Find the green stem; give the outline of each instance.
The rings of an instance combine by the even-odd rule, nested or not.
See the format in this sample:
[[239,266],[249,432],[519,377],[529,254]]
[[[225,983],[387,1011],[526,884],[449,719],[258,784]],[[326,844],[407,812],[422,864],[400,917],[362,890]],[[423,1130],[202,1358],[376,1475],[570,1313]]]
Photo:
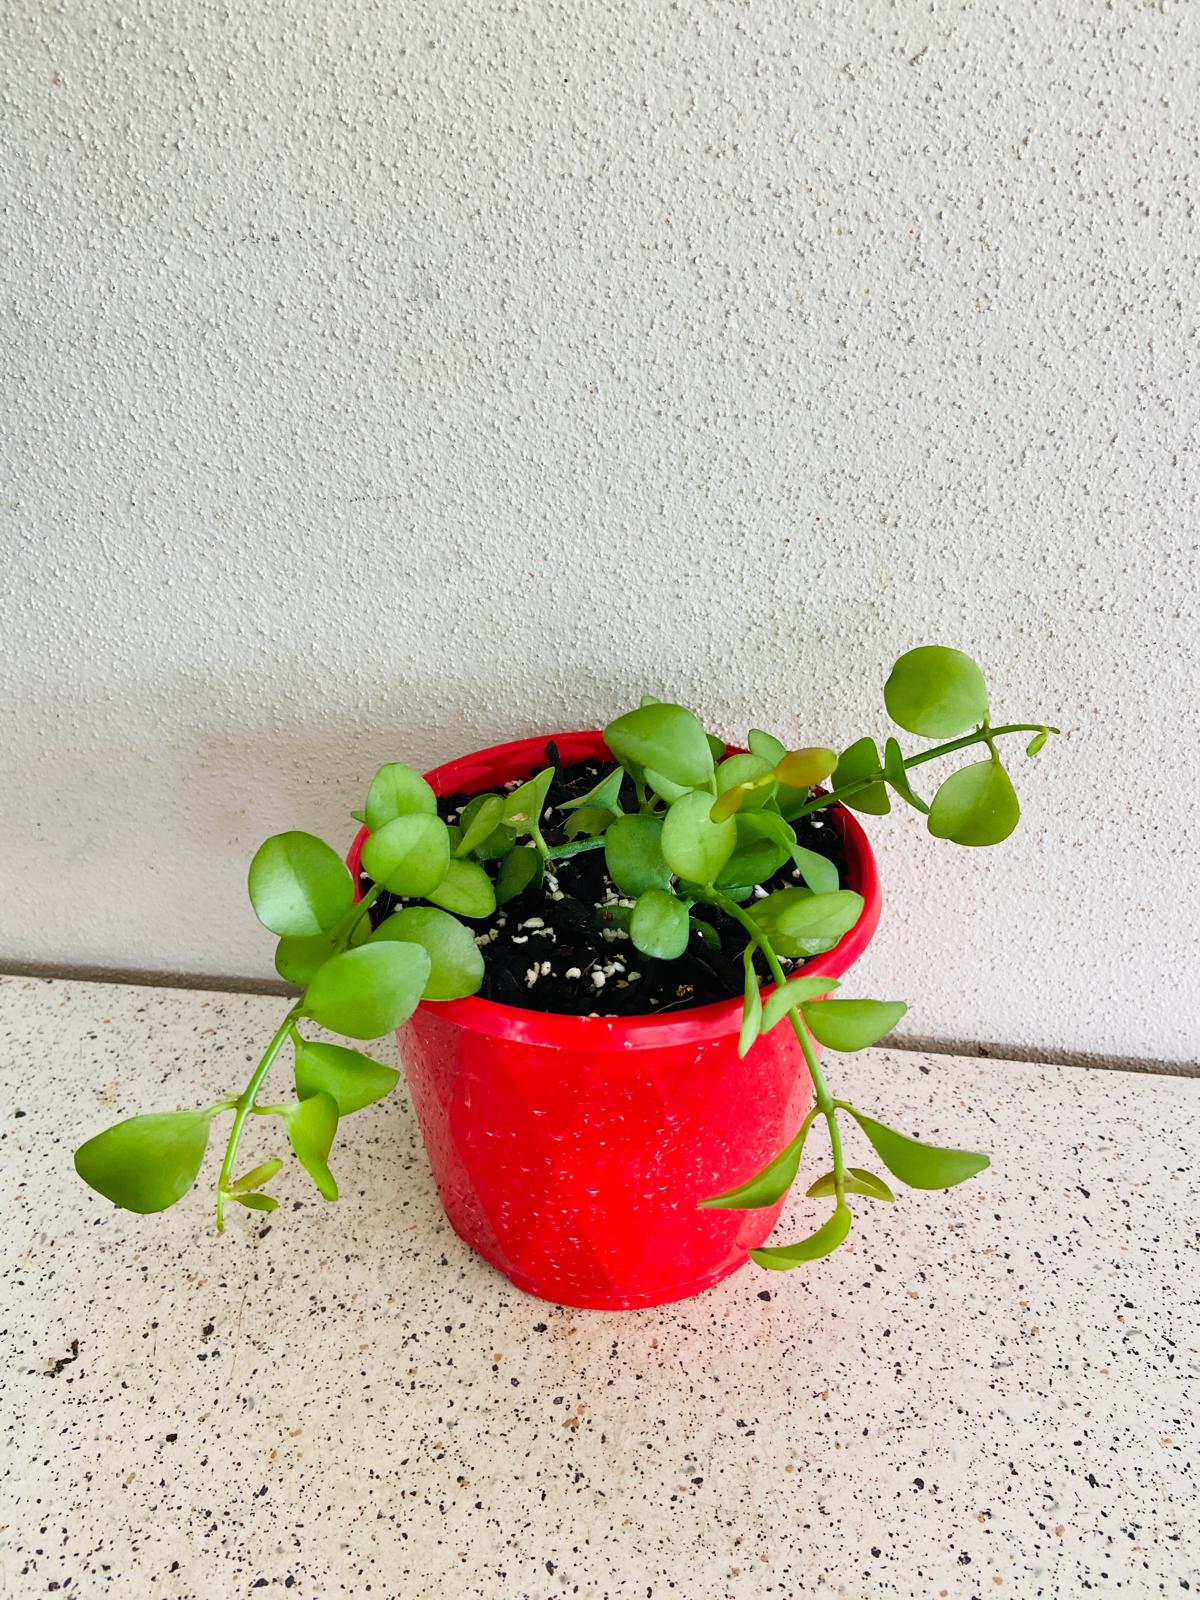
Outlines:
[[384,891],[381,885],[373,884],[366,891],[352,909],[355,913],[346,927],[344,940],[339,941],[339,946],[344,948],[364,915]]
[[[1043,731],[1058,734],[1060,729],[1039,724],[1013,724],[995,728],[984,727],[969,734],[904,759],[902,764],[906,770],[979,743],[986,743],[992,751],[993,759],[997,759],[993,740],[1001,736],[1026,732],[1039,733]],[[808,800],[789,820],[794,821],[861,791],[882,780],[883,774],[881,769],[839,789],[835,788]]]
[[564,859],[592,850],[603,847],[605,837],[601,836],[570,840],[561,845],[546,848],[545,856],[547,860]]
[[[234,1107],[235,1114],[218,1180],[216,1207],[217,1232],[223,1232],[225,1195],[232,1177],[236,1154],[247,1118],[256,1110],[255,1103],[257,1093],[285,1043],[295,1036],[295,1025],[302,1015],[303,995],[287,1014],[274,1034],[241,1096],[234,1102],[226,1102]],[[335,945],[335,953],[347,947],[355,929],[384,890],[376,884],[371,886],[353,908]]]
[[235,1113],[218,1181],[216,1212],[218,1233],[223,1232],[224,1222],[224,1198],[233,1176],[233,1169],[236,1153],[245,1123],[253,1108],[257,1092],[291,1033],[294,1024],[301,1015],[303,1001],[297,1001],[285,1017],[268,1045],[244,1091],[236,1103]]
[[[787,1014],[802,1050],[814,1090],[816,1103],[813,1114],[822,1115],[828,1128],[833,1163],[835,1187],[838,1205],[844,1204],[845,1172],[841,1140],[836,1115],[836,1104],[828,1088],[806,1027],[795,1009]],[[776,984],[786,984],[787,977],[768,938],[750,916],[736,901],[712,888],[713,901],[724,911],[739,922],[764,955]]]

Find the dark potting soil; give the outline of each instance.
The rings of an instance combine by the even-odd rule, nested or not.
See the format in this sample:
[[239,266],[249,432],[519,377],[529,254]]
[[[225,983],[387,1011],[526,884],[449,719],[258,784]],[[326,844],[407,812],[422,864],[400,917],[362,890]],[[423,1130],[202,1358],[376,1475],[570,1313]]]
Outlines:
[[[642,956],[623,930],[602,926],[599,909],[607,903],[630,905],[608,876],[602,847],[551,863],[544,882],[523,891],[486,919],[460,918],[473,930],[484,957],[485,971],[480,997],[526,1009],[559,1014],[632,1016],[686,1009],[742,995],[746,934],[736,921],[717,908],[696,905],[692,914],[715,928],[721,947],[713,949],[694,931],[685,954],[671,962]],[[564,802],[583,796],[614,768],[611,762],[592,761],[561,768],[553,742],[547,744],[545,764],[556,767],[541,830],[548,846],[566,843]],[[817,813],[793,823],[799,843],[837,864],[842,887],[849,886],[841,836],[833,822]],[[372,925],[376,927],[404,902],[385,892],[370,910]],[[439,815],[451,823],[471,797],[460,793],[439,800]],[[761,887],[766,891],[797,885],[797,877],[789,863]],[[638,800],[628,777],[621,790],[622,808],[636,812]],[[782,961],[785,971],[797,971],[804,962]]]

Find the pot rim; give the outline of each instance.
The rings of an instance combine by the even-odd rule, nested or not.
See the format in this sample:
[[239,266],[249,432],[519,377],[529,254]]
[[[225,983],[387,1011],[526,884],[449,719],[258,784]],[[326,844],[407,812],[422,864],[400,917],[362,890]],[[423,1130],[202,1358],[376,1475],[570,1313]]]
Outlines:
[[[650,1046],[706,1041],[740,1031],[743,1000],[738,996],[666,1015],[651,1013],[628,1016],[578,1016],[515,1007],[476,996],[446,1001],[421,1001],[419,1010],[469,1031],[523,1043],[571,1049],[626,1050]],[[598,755],[612,758],[599,730],[583,730],[511,740],[444,762],[424,775],[436,794],[481,792],[490,785],[529,775],[543,762],[546,744],[555,742],[565,764]],[[827,813],[842,834],[848,860],[850,886],[863,897],[864,905],[858,921],[831,950],[809,960],[801,969],[806,976],[839,977],[860,957],[873,937],[881,913],[882,897],[874,855],[864,829],[849,809],[837,803]],[[364,824],[356,835],[345,860],[354,880],[356,900],[361,897],[360,872],[361,852],[369,831]],[[503,774],[488,775],[492,768],[503,768]],[[477,789],[469,786],[481,777]]]

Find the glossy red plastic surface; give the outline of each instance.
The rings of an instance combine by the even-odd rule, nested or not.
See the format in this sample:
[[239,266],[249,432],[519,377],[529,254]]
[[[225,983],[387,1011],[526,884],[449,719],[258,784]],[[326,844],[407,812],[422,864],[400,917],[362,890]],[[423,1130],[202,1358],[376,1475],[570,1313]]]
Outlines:
[[[780,1025],[738,1059],[741,998],[661,1016],[587,1018],[535,1012],[473,997],[449,1002],[424,1002],[398,1034],[410,1089],[441,1200],[458,1234],[523,1291],[577,1307],[619,1309],[662,1304],[701,1292],[737,1269],[773,1229],[782,1204],[754,1211],[701,1210],[696,1202],[750,1177],[791,1138],[813,1101],[809,1080],[792,1030]],[[861,919],[834,949],[808,963],[805,972],[837,978],[864,951],[878,923],[881,901],[873,854],[857,819],[843,807],[826,813],[844,837],[851,885],[865,898]],[[544,766],[547,737],[512,742],[447,763],[427,775],[437,794],[472,793],[529,775]],[[598,732],[553,735],[564,765],[608,753]],[[348,864],[357,877],[365,828],[349,853]]]

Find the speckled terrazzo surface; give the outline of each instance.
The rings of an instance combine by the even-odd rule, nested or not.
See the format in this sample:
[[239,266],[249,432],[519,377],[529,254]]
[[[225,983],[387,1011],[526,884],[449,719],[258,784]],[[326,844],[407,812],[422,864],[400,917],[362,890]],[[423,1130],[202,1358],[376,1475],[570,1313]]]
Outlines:
[[272,1218],[240,1217],[222,1242],[211,1236],[207,1189],[157,1219],[121,1215],[77,1185],[69,1160],[75,1142],[118,1116],[238,1085],[280,1008],[272,998],[0,979],[5,1242],[0,1317],[5,1347],[0,1414],[0,1594],[219,1600],[276,1592],[308,1597],[741,1597],[1173,1596],[1200,1587],[1194,1492],[1200,1359],[1196,1157],[1200,1142],[1200,1082],[875,1051],[839,1065],[839,1083],[911,1131],[988,1144],[996,1166],[981,1182],[872,1211],[852,1248],[806,1275],[738,1274],[699,1300],[650,1312],[569,1312],[522,1296],[464,1248],[442,1219],[404,1097],[357,1116],[336,1161],[345,1199],[335,1210],[312,1198],[295,1170],[276,1181],[284,1205]]

